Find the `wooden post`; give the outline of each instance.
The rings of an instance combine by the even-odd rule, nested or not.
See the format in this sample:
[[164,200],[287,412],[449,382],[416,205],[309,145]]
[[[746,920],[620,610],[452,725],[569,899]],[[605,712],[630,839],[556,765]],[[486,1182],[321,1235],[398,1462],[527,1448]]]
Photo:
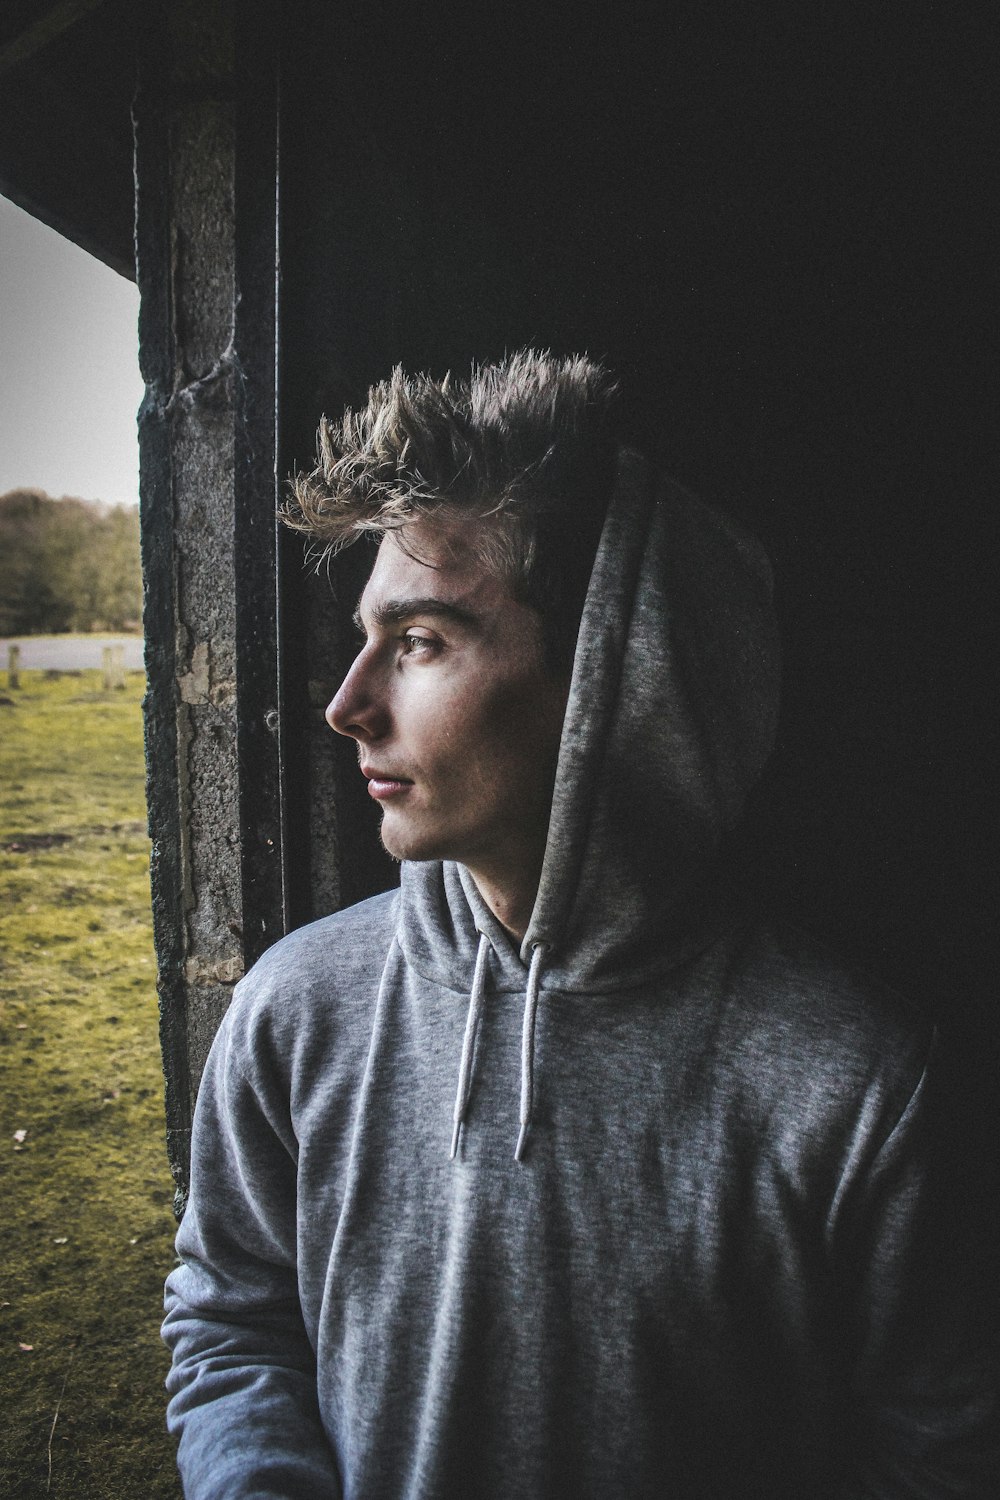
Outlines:
[[16,644],[9,644],[8,649],[8,687],[17,690],[20,686],[19,676],[20,658],[20,646]]
[[109,645],[101,648],[102,664],[102,686],[104,691],[110,691],[113,685],[112,676],[112,649]]

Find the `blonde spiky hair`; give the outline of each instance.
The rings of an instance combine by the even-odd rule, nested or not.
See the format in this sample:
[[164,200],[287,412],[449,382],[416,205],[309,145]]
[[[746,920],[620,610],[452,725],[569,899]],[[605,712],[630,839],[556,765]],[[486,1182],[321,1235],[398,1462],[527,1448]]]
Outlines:
[[480,562],[507,580],[513,593],[552,618],[565,609],[568,594],[577,613],[583,597],[572,558],[582,532],[590,551],[584,563],[588,574],[607,496],[614,445],[610,429],[616,386],[604,368],[584,355],[559,356],[523,348],[496,363],[474,364],[468,379],[407,374],[397,366],[389,379],[372,387],[364,410],[347,410],[339,422],[319,421],[316,468],[294,476],[281,520],[311,538],[311,553],[321,561],[364,534],[384,535],[443,509],[497,521],[480,532]]

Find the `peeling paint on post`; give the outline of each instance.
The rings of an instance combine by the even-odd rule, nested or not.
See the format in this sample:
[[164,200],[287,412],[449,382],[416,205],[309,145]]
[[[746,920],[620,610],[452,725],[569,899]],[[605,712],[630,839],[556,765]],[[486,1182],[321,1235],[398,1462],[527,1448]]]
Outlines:
[[[136,102],[137,276],[141,295],[140,362],[147,389],[139,419],[148,690],[146,723],[154,925],[157,949],[169,1152],[181,1206],[187,1185],[191,1113],[204,1058],[239,976],[282,930],[276,736],[256,724],[277,700],[274,592],[274,114],[254,87],[256,115],[239,108],[249,92],[234,63],[234,5],[215,1],[170,6],[145,60]],[[254,358],[244,361],[240,344],[250,341]],[[252,656],[251,668],[240,670],[239,656]]]

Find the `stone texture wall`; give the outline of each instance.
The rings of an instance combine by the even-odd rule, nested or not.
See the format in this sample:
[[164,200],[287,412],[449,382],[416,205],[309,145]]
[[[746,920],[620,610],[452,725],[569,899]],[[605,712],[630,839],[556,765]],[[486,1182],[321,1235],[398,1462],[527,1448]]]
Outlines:
[[[186,1179],[191,1110],[208,1047],[243,969],[281,931],[275,730],[277,696],[274,642],[273,321],[274,280],[273,161],[267,161],[268,136],[246,132],[248,152],[263,143],[264,162],[248,162],[242,180],[270,179],[270,230],[261,241],[239,209],[241,126],[233,45],[234,6],[216,1],[170,6],[143,62],[135,110],[137,154],[137,274],[141,294],[140,359],[147,390],[139,420],[149,686],[146,708],[152,872],[171,1163],[182,1195]],[[241,678],[236,659],[245,621],[263,616],[264,630],[254,630],[253,662]],[[264,516],[263,542],[249,567],[240,562],[246,532]],[[240,349],[241,327],[251,313],[259,314],[249,368]],[[263,268],[235,248],[241,232],[251,250],[263,242]],[[254,855],[262,849],[274,870],[254,882]],[[248,840],[244,825],[252,802],[254,833]]]

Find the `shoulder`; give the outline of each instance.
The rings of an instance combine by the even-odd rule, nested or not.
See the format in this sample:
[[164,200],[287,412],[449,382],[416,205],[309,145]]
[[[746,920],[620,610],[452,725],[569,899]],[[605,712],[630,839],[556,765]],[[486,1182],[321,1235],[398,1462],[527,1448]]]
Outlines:
[[879,984],[823,944],[799,931],[762,925],[744,929],[726,942],[721,957],[724,967],[719,1024],[726,1036],[726,1050],[762,1111],[779,1110],[787,1119],[798,1110],[803,1120],[857,1120],[859,1110],[870,1117],[878,1135],[890,1133],[922,1083],[933,1047],[934,1029],[930,1022],[895,992]]
[[262,1049],[286,1052],[312,1043],[317,1033],[335,1029],[341,1033],[350,1032],[358,1023],[369,1024],[381,976],[397,930],[398,890],[382,894],[294,930],[268,949],[237,986],[223,1026],[231,1044],[258,1052]]
[[241,982],[238,990],[261,992],[275,987],[325,985],[355,978],[374,965],[380,968],[396,930],[399,898],[398,889],[379,895],[303,926],[286,935],[265,952]]

